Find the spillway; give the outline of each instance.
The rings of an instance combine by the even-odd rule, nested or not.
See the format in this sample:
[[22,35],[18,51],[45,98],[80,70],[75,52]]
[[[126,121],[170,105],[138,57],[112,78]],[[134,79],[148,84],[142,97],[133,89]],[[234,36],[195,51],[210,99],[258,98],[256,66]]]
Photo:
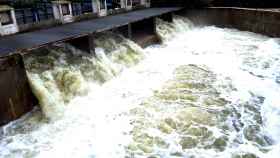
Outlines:
[[157,19],[157,34],[162,40],[161,44],[153,45],[143,49],[135,43],[117,34],[109,32],[99,34],[94,42],[96,46],[96,55],[87,54],[68,44],[59,44],[36,50],[33,54],[24,56],[24,60],[30,85],[39,102],[39,106],[20,119],[2,127],[0,131],[0,157],[37,157],[41,158],[60,157],[119,158],[123,157],[132,158],[198,158],[202,157],[239,158],[257,158],[278,157],[280,153],[280,109],[279,105],[280,85],[280,40],[262,35],[233,29],[226,29],[213,26],[197,27],[187,18],[175,16],[173,24]]

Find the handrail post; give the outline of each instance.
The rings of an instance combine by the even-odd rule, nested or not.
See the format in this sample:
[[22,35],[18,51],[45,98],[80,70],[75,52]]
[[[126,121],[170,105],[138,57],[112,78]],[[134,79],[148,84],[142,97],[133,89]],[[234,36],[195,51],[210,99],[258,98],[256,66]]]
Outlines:
[[12,34],[17,33],[19,31],[17,21],[15,15],[15,13],[14,8],[4,5],[0,5],[0,17],[3,17],[1,18],[0,19],[0,36]]

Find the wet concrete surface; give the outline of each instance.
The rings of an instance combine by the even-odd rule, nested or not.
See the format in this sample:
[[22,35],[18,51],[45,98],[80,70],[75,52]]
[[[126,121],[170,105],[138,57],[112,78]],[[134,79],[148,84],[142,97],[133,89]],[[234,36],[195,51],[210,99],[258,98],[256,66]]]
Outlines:
[[29,86],[22,58],[20,55],[16,54],[5,58],[0,58],[0,89],[1,87],[0,94],[0,126],[5,124],[20,117],[24,114],[28,112],[37,104],[37,100],[34,95],[33,95]]

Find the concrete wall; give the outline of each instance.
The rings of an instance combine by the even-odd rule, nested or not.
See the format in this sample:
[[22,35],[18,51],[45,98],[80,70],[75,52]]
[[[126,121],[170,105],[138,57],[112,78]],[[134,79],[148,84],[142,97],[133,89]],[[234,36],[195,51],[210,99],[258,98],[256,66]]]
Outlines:
[[264,34],[273,37],[280,37],[280,12],[275,11],[271,10],[259,9],[232,8],[221,8],[213,7],[209,8],[190,10],[186,10],[180,13],[181,14],[191,19],[195,24],[200,25],[215,25],[220,27],[224,27],[235,28],[241,30]]
[[31,23],[19,25],[19,33],[28,32],[42,29],[46,29],[48,28],[58,26],[63,24],[58,20],[52,19],[49,20],[43,21],[36,23]]
[[24,114],[29,111],[37,104],[37,100],[33,95],[29,86],[22,58],[20,55],[14,55],[12,56],[0,58],[0,88],[1,86],[0,95],[0,125],[6,124],[10,121],[17,119]]
[[238,7],[259,8],[279,8],[280,6],[280,1],[278,0],[214,0],[212,4],[215,6],[226,7]]
[[131,40],[132,40],[142,47],[148,47],[146,46],[153,44],[161,42],[156,33],[156,24],[154,16],[153,18],[146,19],[138,22],[134,23],[131,24]]
[[151,6],[154,7],[188,7],[186,8],[199,7],[207,6],[214,0],[151,0]]

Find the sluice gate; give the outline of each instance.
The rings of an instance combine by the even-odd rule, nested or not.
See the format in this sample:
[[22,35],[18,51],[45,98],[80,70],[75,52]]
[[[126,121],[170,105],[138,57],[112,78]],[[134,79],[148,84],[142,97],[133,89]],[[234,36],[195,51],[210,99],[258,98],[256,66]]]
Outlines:
[[158,17],[171,23],[173,13],[183,9],[177,7],[175,8],[153,8],[133,11],[125,13],[79,22],[72,23],[47,29],[12,35],[0,38],[0,61],[1,65],[0,76],[0,85],[1,89],[0,96],[1,100],[0,113],[0,126],[18,118],[27,112],[29,112],[34,106],[38,104],[36,99],[31,91],[26,74],[22,58],[23,55],[33,50],[53,44],[65,42],[70,44],[84,52],[95,53],[94,38],[94,34],[106,31],[111,31],[119,33],[128,38],[133,40],[142,46],[146,46],[159,40],[156,34],[155,25],[155,18]]

